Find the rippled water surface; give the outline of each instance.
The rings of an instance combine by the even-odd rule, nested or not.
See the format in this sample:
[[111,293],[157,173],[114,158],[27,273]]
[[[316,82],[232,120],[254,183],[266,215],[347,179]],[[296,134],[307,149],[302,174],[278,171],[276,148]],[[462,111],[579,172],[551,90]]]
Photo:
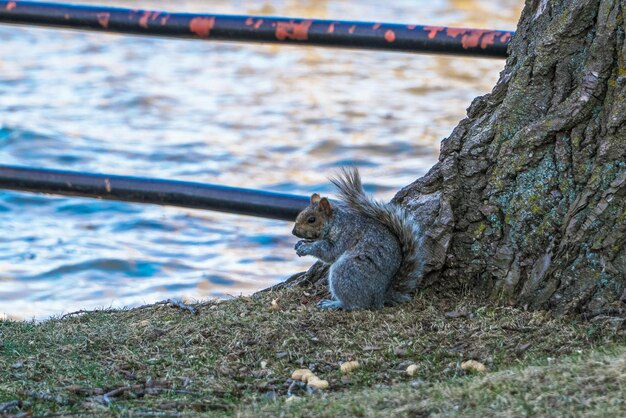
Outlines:
[[[325,178],[342,164],[359,165],[369,191],[382,199],[391,198],[396,190],[423,175],[436,160],[440,140],[451,132],[474,97],[488,92],[496,81],[504,60],[470,59],[390,53],[184,41],[0,25],[0,163],[5,164],[187,180],[293,193],[333,192]],[[292,249],[296,240],[288,223],[195,210],[0,191],[0,314],[17,318],[40,318],[80,309],[137,305],[173,297],[195,299],[247,294],[278,282],[311,264],[312,259],[298,259]],[[335,1],[119,1],[98,2],[123,6],[213,13],[256,14],[514,29],[523,2],[519,0],[343,1]]]

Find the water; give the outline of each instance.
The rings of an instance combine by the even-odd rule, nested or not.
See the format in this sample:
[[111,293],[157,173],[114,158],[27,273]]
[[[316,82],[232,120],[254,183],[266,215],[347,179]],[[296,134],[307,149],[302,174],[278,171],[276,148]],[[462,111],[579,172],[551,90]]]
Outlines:
[[[337,167],[349,163],[359,165],[368,190],[383,200],[391,198],[396,190],[424,174],[436,161],[439,143],[463,116],[473,97],[489,92],[503,66],[503,60],[471,59],[374,52],[182,41],[35,28],[0,26],[0,162],[4,164],[186,180],[301,194],[333,192],[325,178]],[[176,297],[194,300],[252,293],[307,268],[313,260],[297,258],[292,248],[297,239],[290,235],[290,223],[186,209],[0,191],[0,315],[13,318],[43,318],[79,309],[130,306]],[[514,29],[523,2],[519,0],[433,0],[426,2],[399,0],[392,2],[335,0],[231,1],[129,2],[119,1],[98,2],[121,6],[218,13],[286,15],[304,17]]]

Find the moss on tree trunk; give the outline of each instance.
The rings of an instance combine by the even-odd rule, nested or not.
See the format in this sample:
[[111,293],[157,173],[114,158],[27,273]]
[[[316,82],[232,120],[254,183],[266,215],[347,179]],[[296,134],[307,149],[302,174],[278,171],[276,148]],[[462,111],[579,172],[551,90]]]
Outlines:
[[424,286],[464,287],[485,292],[492,298],[503,298],[511,303],[552,309],[560,313],[600,312],[617,307],[626,286],[626,62],[625,24],[626,4],[621,0],[528,0],[509,51],[510,55],[496,85],[490,94],[475,99],[468,110],[468,115],[443,142],[439,162],[424,176],[398,193],[394,200],[412,209],[426,233],[427,264]]

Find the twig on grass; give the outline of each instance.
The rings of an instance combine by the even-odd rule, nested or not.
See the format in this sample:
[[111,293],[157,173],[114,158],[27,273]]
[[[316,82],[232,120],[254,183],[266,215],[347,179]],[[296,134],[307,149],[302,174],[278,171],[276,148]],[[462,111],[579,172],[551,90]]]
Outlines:
[[125,386],[117,388],[108,392],[101,396],[104,403],[108,404],[112,402],[111,398],[119,396],[123,394],[123,393],[132,389],[141,388],[140,384],[133,386]]
[[180,301],[177,301],[173,299],[168,299],[168,300],[164,302],[173,305],[171,306],[177,307],[180,309],[189,311],[191,314],[195,315],[199,314],[197,309],[185,304]]
[[69,317],[74,316],[80,315],[86,313],[111,313],[115,312],[115,310],[108,308],[109,309],[104,309],[84,310],[79,310],[65,314],[60,317],[61,320]]
[[587,321],[600,316],[623,317],[626,313],[626,309],[620,308],[615,308],[609,307],[611,308],[605,308],[601,309],[591,312],[586,312],[582,314],[582,318]]
[[25,394],[31,398],[40,400],[54,402],[60,405],[69,405],[69,400],[59,395],[53,395],[49,393],[41,392],[30,391]]
[[151,380],[144,383],[132,385],[121,386],[104,393],[104,389],[98,388],[72,387],[72,392],[78,394],[93,393],[98,395],[88,397],[87,400],[93,403],[108,404],[112,403],[116,397],[122,396],[128,392],[136,397],[142,397],[145,395],[152,395],[167,391],[167,392],[188,394],[199,395],[199,393],[181,389],[180,390],[172,389],[172,382],[159,380]]
[[22,404],[20,400],[11,400],[13,401],[3,402],[5,403],[0,403],[0,413],[16,407],[20,408]]
[[[170,305],[179,309],[189,311],[192,315],[197,315],[199,311],[195,308],[180,301],[173,299],[167,299],[167,300],[156,302],[152,304],[147,304],[132,308],[127,311],[134,311],[156,306],[159,305]],[[61,320],[69,317],[83,314],[88,313],[112,313],[119,312],[122,310],[116,309],[109,308],[105,309],[85,310],[80,310],[72,312],[65,314],[60,317]]]

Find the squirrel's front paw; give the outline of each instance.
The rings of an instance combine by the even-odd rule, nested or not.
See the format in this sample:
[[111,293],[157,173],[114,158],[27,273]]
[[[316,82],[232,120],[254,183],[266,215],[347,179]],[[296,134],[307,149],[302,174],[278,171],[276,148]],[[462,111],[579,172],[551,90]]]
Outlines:
[[311,246],[312,242],[307,240],[301,240],[296,243],[295,248],[297,255],[301,257],[306,255],[310,255]]

